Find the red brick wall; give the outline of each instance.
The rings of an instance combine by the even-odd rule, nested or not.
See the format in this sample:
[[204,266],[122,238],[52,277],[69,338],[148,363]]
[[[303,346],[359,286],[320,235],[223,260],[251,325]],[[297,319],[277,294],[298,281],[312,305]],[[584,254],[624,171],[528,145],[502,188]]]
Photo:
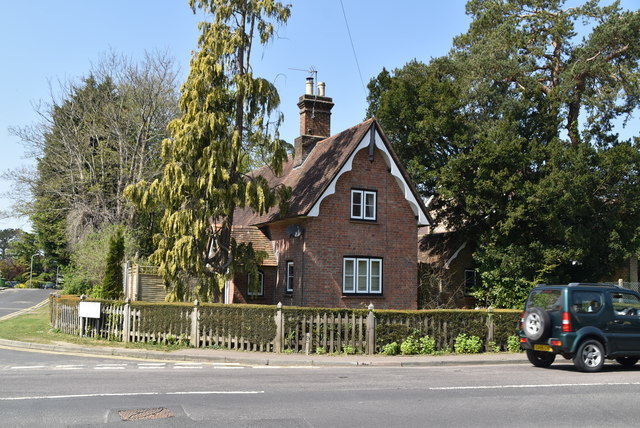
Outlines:
[[[335,193],[322,201],[319,216],[300,220],[297,224],[304,228],[304,235],[298,238],[290,238],[287,234],[285,225],[271,226],[270,231],[278,256],[278,269],[273,303],[281,302],[286,305],[297,305],[315,307],[337,307],[364,308],[371,302],[376,308],[413,309],[417,308],[417,229],[415,216],[394,178],[389,172],[380,152],[376,149],[373,162],[369,161],[368,149],[359,151],[354,160],[352,171],[345,174],[338,180]],[[344,256],[378,257],[383,259],[383,295],[344,296],[342,292],[342,278],[343,260]],[[373,190],[377,191],[377,222],[354,221],[350,220],[350,198],[352,188],[358,189]],[[293,293],[285,293],[286,261],[294,261],[295,283]]]
[[270,266],[264,266],[259,269],[263,272],[264,284],[264,296],[249,296],[247,292],[248,288],[248,274],[236,274],[233,279],[230,292],[232,299],[231,303],[267,304],[272,304],[274,297],[273,295],[274,289],[272,285],[276,282],[277,268]]

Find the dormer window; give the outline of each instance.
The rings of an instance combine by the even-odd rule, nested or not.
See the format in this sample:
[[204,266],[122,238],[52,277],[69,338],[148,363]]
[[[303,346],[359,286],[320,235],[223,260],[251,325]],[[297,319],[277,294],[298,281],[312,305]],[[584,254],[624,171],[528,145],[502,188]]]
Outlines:
[[377,195],[376,191],[353,189],[351,191],[351,219],[354,220],[377,221],[377,214],[376,203]]

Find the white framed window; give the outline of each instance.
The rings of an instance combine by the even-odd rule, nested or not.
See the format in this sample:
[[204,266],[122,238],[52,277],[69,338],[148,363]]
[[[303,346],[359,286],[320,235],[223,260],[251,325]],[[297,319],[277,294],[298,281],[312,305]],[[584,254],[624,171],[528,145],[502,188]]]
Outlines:
[[286,275],[286,291],[289,292],[293,292],[294,276],[294,263],[293,261],[289,261],[287,262]]
[[377,220],[377,211],[376,207],[377,193],[378,192],[374,191],[351,189],[351,219],[373,221]]
[[252,283],[251,275],[248,275],[248,284],[247,295],[252,296],[264,296],[264,275],[262,271],[258,271],[258,279],[257,283]]
[[378,258],[352,257],[345,257],[343,260],[343,293],[348,294],[382,294],[382,259]]

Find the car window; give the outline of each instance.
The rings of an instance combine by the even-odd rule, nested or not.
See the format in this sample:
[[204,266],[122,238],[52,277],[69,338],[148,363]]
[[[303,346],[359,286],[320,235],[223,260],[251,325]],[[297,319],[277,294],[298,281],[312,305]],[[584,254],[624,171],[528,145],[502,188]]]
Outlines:
[[548,311],[557,311],[561,310],[562,302],[561,290],[549,289],[542,290],[533,290],[528,298],[527,305],[528,308],[535,307]]
[[638,316],[640,313],[640,300],[635,294],[619,292],[614,292],[616,293],[611,293],[612,303],[614,314],[624,316]]
[[571,308],[573,312],[579,314],[598,313],[602,309],[604,301],[602,292],[592,291],[575,291],[572,293],[571,304]]

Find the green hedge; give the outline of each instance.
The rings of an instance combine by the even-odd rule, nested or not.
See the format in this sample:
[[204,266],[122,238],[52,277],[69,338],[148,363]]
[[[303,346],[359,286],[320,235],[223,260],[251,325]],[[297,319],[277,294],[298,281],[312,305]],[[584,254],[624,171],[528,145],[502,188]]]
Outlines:
[[456,337],[460,334],[464,334],[481,338],[486,346],[488,341],[489,327],[489,318],[493,323],[493,342],[502,349],[506,349],[508,337],[518,333],[521,310],[498,310],[491,312],[483,310],[436,310],[402,311],[379,310],[375,311],[376,319],[376,340],[377,350],[381,351],[384,346],[390,343],[396,342],[400,344],[404,339],[411,335],[419,337],[430,336],[436,339],[437,350],[453,349]]

